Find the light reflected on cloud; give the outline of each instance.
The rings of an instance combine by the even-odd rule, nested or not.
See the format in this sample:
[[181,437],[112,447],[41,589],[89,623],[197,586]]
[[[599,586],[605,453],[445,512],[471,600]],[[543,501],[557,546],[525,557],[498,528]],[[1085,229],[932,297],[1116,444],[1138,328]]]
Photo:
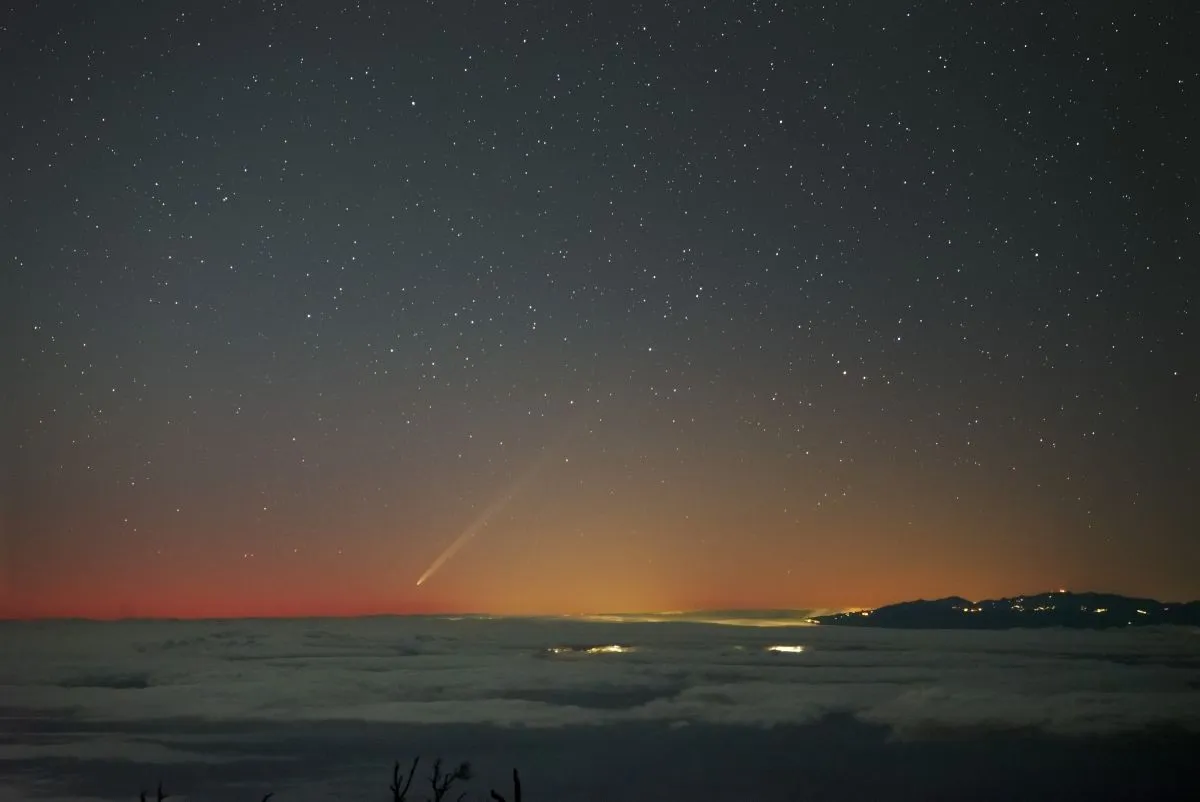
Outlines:
[[599,644],[597,645],[560,645],[549,647],[544,652],[553,655],[586,654],[592,655],[597,654],[614,654],[629,653],[635,651],[635,647],[625,644]]

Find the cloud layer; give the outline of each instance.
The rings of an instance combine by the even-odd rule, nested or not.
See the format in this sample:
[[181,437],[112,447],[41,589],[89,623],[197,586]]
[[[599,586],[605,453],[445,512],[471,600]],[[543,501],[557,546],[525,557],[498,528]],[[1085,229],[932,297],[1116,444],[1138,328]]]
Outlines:
[[[1200,730],[1200,637],[1190,629],[1107,632],[908,632],[812,627],[766,628],[674,623],[625,623],[536,619],[438,619],[374,618],[353,620],[5,624],[4,641],[13,645],[0,659],[0,695],[32,715],[68,711],[82,719],[336,720],[547,727],[654,721],[677,725],[708,723],[766,726],[807,723],[830,713],[847,713],[907,736],[954,728],[1037,728],[1057,733],[1114,733],[1165,724]],[[803,646],[803,651],[771,651],[773,645]],[[595,649],[606,644],[626,644],[621,652]]]
[[[908,632],[886,630],[541,619],[492,619],[467,617],[205,622],[7,623],[0,625],[5,648],[0,658],[0,765],[36,772],[82,766],[169,767],[175,777],[187,766],[206,766],[204,778],[232,763],[258,765],[262,774],[275,776],[281,761],[296,761],[306,748],[327,758],[331,742],[360,743],[342,762],[373,744],[363,733],[386,732],[389,757],[412,732],[458,733],[444,742],[475,754],[490,741],[530,743],[522,762],[547,753],[550,745],[601,744],[636,733],[691,733],[722,754],[748,737],[791,743],[799,730],[839,719],[885,731],[893,741],[914,748],[955,738],[1027,733],[1040,737],[1141,736],[1167,730],[1200,733],[1200,632],[1176,628],[1111,631]],[[666,749],[662,735],[647,740],[647,749]],[[72,793],[104,795],[99,788],[73,788]],[[765,760],[766,746],[741,758]],[[569,787],[571,772],[563,771],[558,789]],[[564,752],[558,764],[581,758]]]

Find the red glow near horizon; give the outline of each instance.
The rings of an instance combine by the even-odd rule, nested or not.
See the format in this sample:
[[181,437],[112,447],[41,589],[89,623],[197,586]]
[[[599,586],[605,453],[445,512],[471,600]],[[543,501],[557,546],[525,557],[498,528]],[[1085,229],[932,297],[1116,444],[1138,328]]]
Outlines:
[[415,577],[436,553],[430,547],[408,560],[384,558],[384,549],[341,550],[312,561],[299,554],[230,556],[220,561],[202,548],[175,560],[161,553],[137,557],[97,554],[86,564],[66,561],[10,596],[4,614],[11,618],[77,617],[103,619],[136,618],[347,617],[383,614],[578,614],[720,609],[840,609],[877,606],[909,599],[959,595],[975,599],[1041,591],[1063,585],[1172,598],[1186,595],[1186,583],[1166,588],[1149,577],[1120,584],[1102,575],[1088,576],[1063,570],[1030,571],[1021,559],[997,553],[988,561],[975,559],[975,549],[961,554],[933,554],[901,573],[893,569],[901,551],[887,531],[871,541],[874,553],[844,547],[863,536],[840,535],[821,547],[753,553],[730,540],[707,550],[671,554],[666,545],[681,538],[681,532],[660,533],[654,540],[596,539],[580,543],[542,541],[542,548],[514,555],[512,546],[540,540],[528,532],[494,531],[480,537],[423,586],[415,587]]

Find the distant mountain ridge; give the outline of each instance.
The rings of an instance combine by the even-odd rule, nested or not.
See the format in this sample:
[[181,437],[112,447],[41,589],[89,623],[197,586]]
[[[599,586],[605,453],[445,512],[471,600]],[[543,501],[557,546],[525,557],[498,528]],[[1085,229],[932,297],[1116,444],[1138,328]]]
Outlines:
[[1101,629],[1117,627],[1169,625],[1200,626],[1200,601],[1166,602],[1107,593],[1057,591],[973,602],[960,597],[909,601],[873,609],[818,616],[808,620],[823,625],[920,629],[998,629],[1059,627],[1083,629]]

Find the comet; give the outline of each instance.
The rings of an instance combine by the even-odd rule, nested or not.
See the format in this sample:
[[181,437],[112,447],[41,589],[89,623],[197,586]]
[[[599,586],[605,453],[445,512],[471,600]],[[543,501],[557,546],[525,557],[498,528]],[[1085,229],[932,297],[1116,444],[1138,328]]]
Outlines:
[[492,517],[500,512],[511,500],[516,493],[510,490],[487,507],[433,562],[415,583],[418,587],[428,580],[434,573],[480,531],[486,527]]
[[415,583],[419,587],[427,581],[466,544],[488,525],[491,519],[505,508],[535,477],[549,460],[552,452],[547,451],[499,497],[485,508],[482,513],[468,525],[433,562]]

